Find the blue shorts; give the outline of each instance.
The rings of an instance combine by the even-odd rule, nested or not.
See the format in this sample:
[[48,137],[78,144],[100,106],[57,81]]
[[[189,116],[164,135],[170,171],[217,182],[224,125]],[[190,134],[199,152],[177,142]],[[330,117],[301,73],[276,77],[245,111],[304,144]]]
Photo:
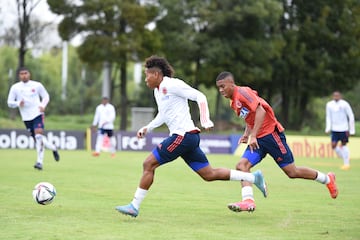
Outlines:
[[36,117],[32,120],[28,121],[24,121],[24,123],[27,129],[31,134],[32,137],[35,137],[35,129],[42,128],[40,129],[44,129],[44,115],[42,114]]
[[191,169],[192,168],[195,172],[209,165],[208,160],[204,153],[199,146],[200,141],[200,137],[198,133],[186,133],[185,136],[174,134],[166,139],[155,148],[152,152],[159,163],[161,165],[172,161],[181,156]]
[[259,145],[259,149],[253,150],[253,152],[250,151],[250,147],[248,146],[244,153],[242,157],[248,159],[249,162],[254,166],[260,162],[267,154],[271,155],[280,168],[282,168],[294,162],[293,155],[289,147],[286,142],[286,138],[283,132],[274,131],[273,133],[257,139]]
[[113,130],[111,129],[107,129],[99,128],[98,131],[99,134],[104,135],[106,133],[108,137],[112,137],[113,135]]
[[344,145],[349,142],[349,133],[348,131],[342,132],[336,132],[332,131],[331,134],[331,140],[333,143],[337,143],[337,142],[341,141],[343,145]]

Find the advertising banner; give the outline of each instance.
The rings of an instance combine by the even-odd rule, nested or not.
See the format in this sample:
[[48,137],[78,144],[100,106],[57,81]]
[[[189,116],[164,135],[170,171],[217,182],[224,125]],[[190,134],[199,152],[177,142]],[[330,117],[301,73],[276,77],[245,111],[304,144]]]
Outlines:
[[[63,150],[71,150],[84,149],[85,132],[75,131],[45,131],[45,135],[46,139],[56,145],[58,149]],[[0,129],[0,149],[27,149],[35,147],[34,140],[30,134],[27,130],[18,130]]]
[[[287,135],[286,138],[289,146],[293,153],[294,157],[321,158],[337,158],[336,153],[332,149],[330,136],[307,136]],[[356,158],[356,159],[360,158],[360,149],[356,146],[360,146],[360,138],[356,137],[350,137],[347,146],[349,147],[351,158]],[[246,144],[240,144],[235,151],[235,155],[241,156],[246,147]]]
[[[164,140],[169,135],[165,133],[148,133],[145,138],[138,139],[135,132],[118,131],[120,132],[115,132],[117,143],[117,149],[121,151],[121,150],[130,151],[150,151]],[[200,148],[206,153],[213,153],[232,154],[232,144],[228,135],[219,135],[201,134]],[[91,145],[93,150],[94,149],[96,137],[96,134],[92,134]],[[104,143],[103,150],[107,150],[108,148],[106,143],[108,138],[104,138]]]

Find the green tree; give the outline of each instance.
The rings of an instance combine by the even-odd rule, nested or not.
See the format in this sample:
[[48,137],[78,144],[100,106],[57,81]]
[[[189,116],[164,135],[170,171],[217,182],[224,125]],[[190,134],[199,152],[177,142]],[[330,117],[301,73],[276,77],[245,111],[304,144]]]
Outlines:
[[[282,13],[282,6],[278,1],[224,0],[201,1],[197,0],[180,1],[162,0],[161,4],[163,16],[157,23],[157,27],[163,35],[163,51],[181,75],[196,87],[201,84],[210,87],[214,87],[214,79],[218,73],[225,70],[233,72],[240,84],[248,84],[262,92],[266,92],[270,98],[272,93],[270,88],[272,75],[272,60],[279,57],[281,49],[284,44],[279,29],[279,20]],[[218,98],[216,116],[223,116],[220,102],[220,95]]]
[[293,1],[289,2],[284,0],[283,3],[285,11],[282,21],[282,34],[286,41],[286,45],[283,50],[281,58],[274,65],[274,83],[280,86],[283,99],[282,112],[281,116],[285,123],[291,128],[295,128],[299,129],[302,125],[304,119],[312,117],[311,113],[306,112],[307,106],[313,97],[324,96],[336,89],[345,91],[351,88],[359,81],[360,53],[360,18],[359,14],[360,6],[355,0],[336,1],[338,0],[326,1],[321,0],[311,1]]
[[[48,0],[51,9],[54,13],[65,16],[59,27],[60,36],[67,41],[77,34],[82,33],[86,34],[85,40],[78,49],[78,53],[83,61],[93,64],[105,62],[109,62],[112,66],[116,66],[120,73],[120,112],[121,118],[120,129],[124,130],[127,126],[128,98],[127,93],[127,64],[129,60],[138,61],[153,52],[159,47],[159,43],[156,31],[151,31],[146,27],[158,14],[157,8],[153,5],[145,4],[140,4],[139,1],[129,0],[108,0],[100,1],[94,0],[84,1],[80,1],[76,4],[65,1]],[[115,73],[118,71],[111,71]]]

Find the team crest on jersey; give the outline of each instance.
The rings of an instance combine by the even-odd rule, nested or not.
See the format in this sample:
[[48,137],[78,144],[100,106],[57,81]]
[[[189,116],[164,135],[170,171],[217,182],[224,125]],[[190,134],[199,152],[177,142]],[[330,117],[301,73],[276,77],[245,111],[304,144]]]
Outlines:
[[164,88],[162,88],[162,92],[165,96],[167,94],[167,90],[164,86]]
[[241,102],[238,100],[235,101],[235,105],[237,108],[241,108],[242,106]]
[[35,89],[33,89],[30,91],[34,93],[35,91]]

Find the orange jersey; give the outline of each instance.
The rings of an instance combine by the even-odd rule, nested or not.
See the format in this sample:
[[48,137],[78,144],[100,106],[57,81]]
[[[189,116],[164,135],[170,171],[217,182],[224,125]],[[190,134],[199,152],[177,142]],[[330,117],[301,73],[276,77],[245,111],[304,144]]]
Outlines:
[[262,98],[258,96],[257,92],[248,87],[242,87],[236,86],[234,90],[233,97],[230,103],[231,108],[233,109],[238,116],[244,119],[247,125],[250,129],[253,129],[254,125],[256,109],[260,104],[266,112],[264,120],[261,127],[258,132],[256,137],[259,138],[274,132],[275,128],[276,128],[281,132],[285,131],[284,130],[283,126],[278,122],[273,111],[272,107]]

